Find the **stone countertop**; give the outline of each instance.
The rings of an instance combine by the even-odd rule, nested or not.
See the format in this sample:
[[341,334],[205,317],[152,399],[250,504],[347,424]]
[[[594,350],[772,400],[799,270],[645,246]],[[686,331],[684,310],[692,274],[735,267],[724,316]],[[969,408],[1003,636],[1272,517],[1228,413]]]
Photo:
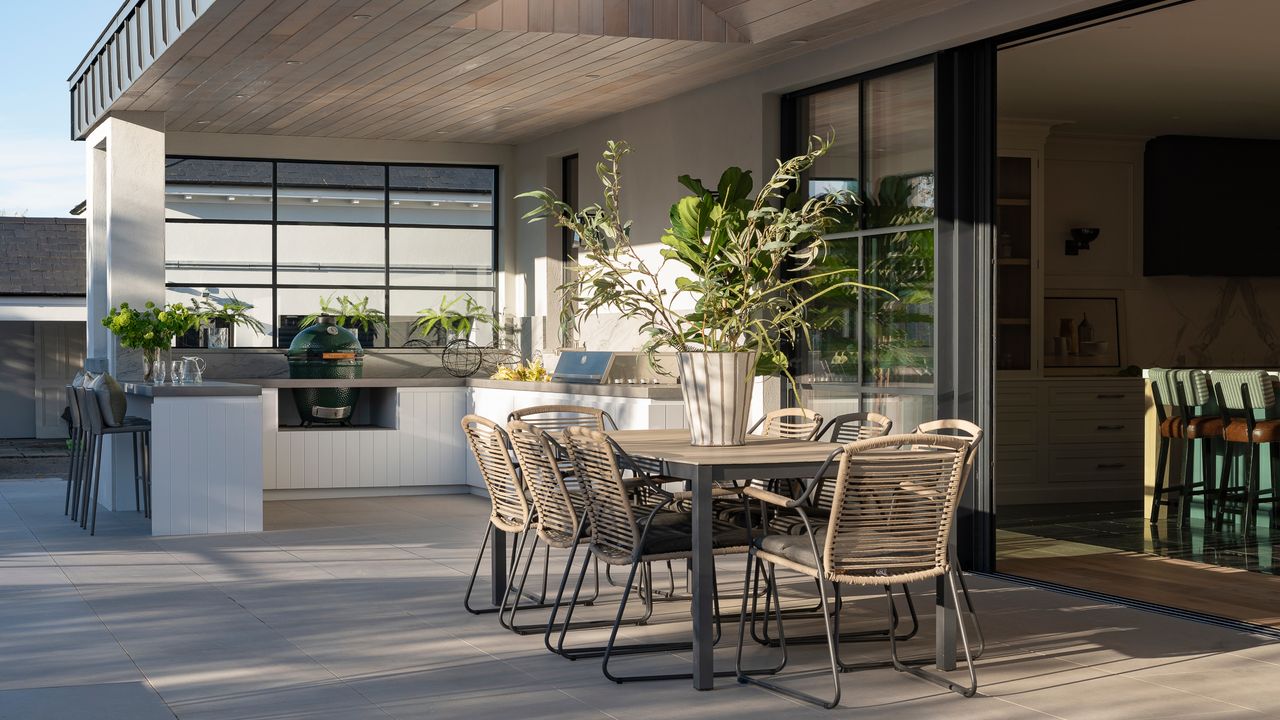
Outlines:
[[272,388],[385,388],[466,387],[467,380],[460,378],[379,378],[333,379],[294,379],[286,378],[258,378],[237,380],[236,382],[251,384],[261,387]]
[[630,398],[638,398],[654,400],[682,400],[683,396],[680,386],[674,383],[660,384],[587,384],[556,382],[528,382],[471,378],[467,380],[468,387],[520,391]]
[[245,397],[261,395],[261,387],[256,384],[210,380],[199,383],[173,384],[161,384],[138,382],[122,382],[125,393],[149,398],[168,397]]

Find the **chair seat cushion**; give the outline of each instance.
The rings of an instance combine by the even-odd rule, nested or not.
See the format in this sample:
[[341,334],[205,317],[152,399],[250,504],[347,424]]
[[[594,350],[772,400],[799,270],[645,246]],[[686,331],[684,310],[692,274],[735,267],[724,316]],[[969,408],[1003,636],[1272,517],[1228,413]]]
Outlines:
[[[652,520],[645,536],[642,553],[646,555],[661,555],[686,552],[690,552],[692,548],[692,516],[686,512],[659,512]],[[745,547],[747,543],[747,534],[745,529],[728,522],[713,519],[713,548]]]
[[[807,534],[770,534],[756,540],[757,547],[764,552],[779,556],[800,565],[817,569],[819,567],[817,558],[814,554],[811,540]],[[823,550],[820,545],[819,551]]]

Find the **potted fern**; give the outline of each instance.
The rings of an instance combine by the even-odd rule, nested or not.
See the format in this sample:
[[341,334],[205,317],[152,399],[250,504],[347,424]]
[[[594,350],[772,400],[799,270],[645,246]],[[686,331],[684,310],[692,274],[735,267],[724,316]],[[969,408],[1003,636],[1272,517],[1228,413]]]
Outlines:
[[[832,140],[812,137],[805,153],[781,162],[756,195],[749,170],[727,168],[713,190],[687,175],[678,180],[690,193],[670,208],[671,225],[661,238],[661,262],[646,261],[630,241],[630,222],[621,218],[621,161],[631,150],[624,142],[610,141],[596,170],[603,187],[603,203],[575,210],[546,188],[517,196],[534,200],[537,206],[523,216],[530,221],[549,220],[581,237],[583,261],[560,291],[576,322],[603,311],[640,321],[647,353],[667,348],[679,353],[679,370],[693,445],[742,445],[745,441],[754,374],[781,373],[795,386],[788,365],[787,346],[808,339],[810,324],[805,310],[822,296],[855,288],[877,289],[850,279],[857,270],[815,268],[825,251],[824,233],[848,219],[858,198],[846,190],[806,199],[793,192],[802,174],[830,149]],[[673,286],[659,279],[673,263],[680,272]]]
[[[439,305],[434,308],[425,308],[418,311],[418,317],[411,326],[411,334],[420,334],[429,345],[442,346],[461,338],[470,339],[472,331],[476,326],[483,324],[494,326],[496,322],[493,312],[479,303],[470,294],[463,294],[451,299],[446,295],[442,297]],[[456,307],[459,302],[463,303],[461,310]]]
[[366,296],[358,300],[350,296],[344,295],[336,297],[332,294],[326,297],[320,296],[320,310],[303,318],[299,325],[301,330],[317,323],[322,315],[335,316],[337,326],[355,330],[362,346],[373,346],[379,331],[387,328],[388,322],[385,313],[381,310],[369,307],[370,299]]

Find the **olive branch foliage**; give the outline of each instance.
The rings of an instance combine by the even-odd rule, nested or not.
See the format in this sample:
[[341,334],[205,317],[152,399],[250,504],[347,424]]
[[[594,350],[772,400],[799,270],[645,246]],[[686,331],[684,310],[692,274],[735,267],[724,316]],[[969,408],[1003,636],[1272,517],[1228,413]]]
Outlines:
[[[803,339],[807,344],[814,319],[806,317],[806,309],[826,295],[856,288],[889,293],[849,278],[857,269],[821,269],[817,263],[826,253],[825,232],[851,219],[858,197],[845,189],[805,200],[797,190],[801,175],[832,148],[833,139],[813,136],[805,153],[778,163],[777,168],[753,198],[751,173],[735,167],[725,170],[714,190],[685,174],[678,181],[690,192],[670,208],[670,225],[661,237],[661,262],[647,263],[630,240],[631,221],[621,216],[622,180],[621,161],[632,150],[624,141],[609,141],[596,170],[603,189],[603,201],[576,210],[546,188],[517,195],[538,204],[523,217],[530,222],[547,220],[579,236],[583,255],[559,290],[573,327],[599,312],[615,312],[628,319],[639,319],[647,339],[642,349],[651,354],[658,350],[721,352],[757,351],[757,374],[783,373],[794,383],[788,368],[787,347]],[[659,280],[670,262],[682,270],[671,288]],[[682,295],[691,300],[692,310],[675,310]]]

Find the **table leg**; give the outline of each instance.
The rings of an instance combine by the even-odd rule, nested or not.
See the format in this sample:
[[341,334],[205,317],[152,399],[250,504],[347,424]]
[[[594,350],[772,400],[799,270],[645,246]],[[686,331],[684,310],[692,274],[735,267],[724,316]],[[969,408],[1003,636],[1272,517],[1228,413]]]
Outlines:
[[493,526],[491,540],[491,585],[492,589],[491,602],[494,607],[502,607],[507,590],[508,569],[507,564],[507,533]]
[[956,660],[957,613],[949,588],[949,580],[946,574],[938,577],[936,585],[936,602],[935,619],[936,635],[935,660],[938,669],[942,671],[955,670]]
[[714,685],[713,632],[714,626],[713,608],[714,580],[713,565],[715,561],[712,549],[712,479],[708,472],[700,472],[693,486],[692,511],[692,583],[691,594],[693,638],[693,687],[698,690],[711,690]]

